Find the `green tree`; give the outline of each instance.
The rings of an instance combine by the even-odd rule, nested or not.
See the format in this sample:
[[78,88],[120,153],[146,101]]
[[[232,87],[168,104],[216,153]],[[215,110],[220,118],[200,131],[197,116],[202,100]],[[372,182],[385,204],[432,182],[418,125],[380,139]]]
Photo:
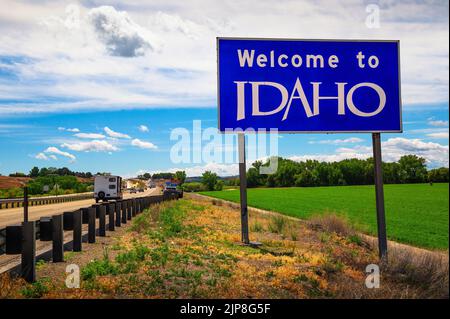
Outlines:
[[284,159],[282,159],[278,161],[278,167],[277,171],[274,175],[276,186],[287,187],[294,185],[295,181],[295,180],[294,176],[299,173],[300,173],[300,168],[298,164],[299,163],[293,162],[295,161]]
[[148,180],[149,179],[151,178],[151,174],[149,173],[145,173],[144,172],[143,177]]
[[208,191],[211,191],[215,189],[216,184],[218,180],[218,178],[217,174],[210,171],[205,171],[202,175],[202,182],[205,186]]
[[16,172],[8,175],[11,177],[25,177],[28,176],[24,173],[20,172]]
[[255,187],[260,185],[260,180],[259,169],[255,168],[256,167],[253,167],[249,168],[246,175],[247,179],[247,186],[250,187]]
[[383,163],[382,168],[383,166],[383,179],[384,183],[389,184],[401,183],[400,182],[400,168],[398,163],[396,162],[391,162],[387,163]]
[[182,189],[187,192],[196,192],[205,190],[205,186],[201,183],[195,182],[191,182],[189,183],[185,183],[182,185]]
[[34,167],[30,170],[29,175],[30,177],[35,178],[39,176],[39,168],[35,166],[36,167]]
[[48,176],[46,175],[50,174],[49,170],[45,167],[43,167],[40,169],[39,176]]
[[440,167],[442,168],[433,169],[428,172],[428,181],[431,182],[443,182],[448,183],[449,181],[449,168],[444,167]]
[[163,172],[162,172],[160,173],[155,173],[152,175],[152,179],[171,179],[175,176],[174,175],[173,173],[165,172],[167,173]]
[[400,182],[405,183],[415,183],[426,182],[428,175],[425,165],[425,159],[414,155],[406,155],[402,156],[398,162],[399,164],[400,178]]
[[295,184],[297,186],[317,186],[319,180],[315,171],[305,170],[298,174],[296,175]]
[[222,180],[218,180],[214,187],[214,190],[219,191],[221,191],[223,189],[224,183]]
[[177,181],[178,180],[180,185],[181,185],[185,182],[186,178],[186,172],[184,171],[176,171],[174,177]]

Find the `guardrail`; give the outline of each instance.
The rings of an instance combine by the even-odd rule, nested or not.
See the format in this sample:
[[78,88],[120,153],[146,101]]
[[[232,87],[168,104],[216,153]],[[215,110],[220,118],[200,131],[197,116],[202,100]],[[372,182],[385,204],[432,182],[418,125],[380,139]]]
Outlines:
[[[36,279],[36,240],[45,241],[52,241],[52,248],[51,250],[53,262],[64,262],[64,231],[71,231],[73,235],[72,246],[72,251],[81,251],[83,243],[82,238],[82,224],[88,224],[87,243],[95,243],[95,236],[106,237],[106,231],[115,231],[115,228],[125,224],[138,214],[149,208],[151,204],[158,203],[163,201],[177,199],[181,197],[175,194],[166,194],[168,195],[147,196],[95,204],[89,207],[83,208],[73,211],[67,212],[49,217],[42,217],[37,221],[30,221],[19,224],[7,226],[0,230],[0,254],[16,255],[21,254],[21,275],[27,282],[34,282]],[[98,229],[96,224],[98,218]]]
[[[45,205],[49,204],[66,202],[93,198],[93,191],[88,193],[84,193],[65,195],[54,196],[32,197],[28,199],[29,203],[29,206]],[[5,209],[19,207],[23,207],[24,198],[15,198],[13,199],[0,199],[0,209]]]

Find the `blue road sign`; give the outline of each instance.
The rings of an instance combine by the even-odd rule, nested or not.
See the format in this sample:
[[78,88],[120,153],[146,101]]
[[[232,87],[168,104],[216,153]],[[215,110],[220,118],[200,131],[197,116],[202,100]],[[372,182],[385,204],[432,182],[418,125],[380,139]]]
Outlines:
[[218,64],[218,84],[219,130],[223,132],[236,129],[265,130],[276,129],[280,132],[305,133],[310,132],[402,132],[400,81],[399,41],[310,40],[225,38],[217,38]]

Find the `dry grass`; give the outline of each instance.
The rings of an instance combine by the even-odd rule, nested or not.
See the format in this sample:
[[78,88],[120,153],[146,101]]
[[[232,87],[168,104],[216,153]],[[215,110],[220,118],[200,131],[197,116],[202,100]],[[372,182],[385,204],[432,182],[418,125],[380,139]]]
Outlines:
[[[381,272],[381,288],[369,289],[365,287],[366,265],[379,262],[375,250],[350,239],[355,234],[346,221],[335,217],[324,217],[306,223],[281,216],[252,212],[250,216],[251,240],[262,242],[262,246],[257,248],[240,245],[240,226],[239,210],[228,207],[225,203],[221,206],[201,201],[183,199],[154,206],[148,211],[136,217],[122,234],[114,238],[116,242],[109,245],[108,254],[104,254],[104,245],[87,246],[88,250],[73,256],[69,262],[79,264],[85,277],[79,290],[68,289],[64,287],[65,272],[63,266],[58,273],[50,269],[58,265],[49,264],[38,271],[38,278],[52,278],[52,283],[43,282],[35,287],[29,287],[20,281],[6,282],[0,288],[0,295],[4,298],[24,297],[42,294],[42,298],[300,298],[442,298],[448,295],[448,263],[431,258],[391,251],[389,268]],[[328,240],[320,240],[321,234],[325,234]],[[25,287],[28,294],[20,293]]]
[[449,298],[449,271],[448,254],[446,255],[411,250],[391,248],[389,254],[388,265],[383,268],[388,275],[400,281],[419,286],[423,289],[422,298]]
[[275,233],[282,234],[287,226],[288,223],[286,218],[280,215],[278,216],[272,216],[270,219],[269,227],[268,228],[271,232]]
[[213,205],[218,206],[222,206],[223,204],[224,203],[220,200],[213,199],[212,202]]
[[325,215],[314,216],[309,219],[309,225],[315,230],[320,230],[331,233],[335,233],[342,236],[350,236],[354,234],[354,231],[347,220],[341,216],[333,214],[323,214]]
[[17,278],[11,278],[10,274],[6,273],[2,273],[4,274],[0,274],[0,299],[6,299],[19,298],[21,297],[20,292],[20,288],[24,285],[26,284],[24,280]]

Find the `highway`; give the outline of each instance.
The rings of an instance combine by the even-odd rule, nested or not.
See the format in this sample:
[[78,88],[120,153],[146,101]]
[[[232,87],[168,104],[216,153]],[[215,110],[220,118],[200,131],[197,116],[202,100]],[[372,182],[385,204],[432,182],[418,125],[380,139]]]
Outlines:
[[[29,207],[29,221],[38,220],[42,217],[48,217],[54,215],[63,213],[68,211],[72,211],[95,204],[95,199],[86,199],[88,200],[83,200],[61,203],[38,206],[33,206]],[[0,210],[0,229],[1,229],[9,225],[20,224],[23,220],[23,207],[18,208],[4,209]],[[144,192],[131,194],[129,193],[124,193],[124,199],[161,194],[159,188],[152,188],[147,190]]]

